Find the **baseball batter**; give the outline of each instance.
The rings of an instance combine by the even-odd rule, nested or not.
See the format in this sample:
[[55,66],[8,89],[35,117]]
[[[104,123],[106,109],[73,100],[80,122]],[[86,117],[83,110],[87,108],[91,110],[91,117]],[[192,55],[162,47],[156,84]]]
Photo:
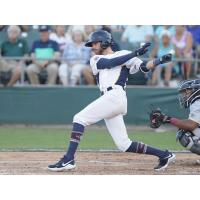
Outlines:
[[[168,123],[169,123],[175,126],[179,129],[176,135],[176,138],[179,143],[184,147],[193,153],[200,155],[200,79],[195,79],[197,80],[187,80],[180,82],[178,89],[179,93],[179,100],[181,107],[185,108],[185,109],[189,108],[190,110],[189,116],[187,120],[183,120],[168,116],[162,113],[163,112],[159,109],[153,110],[150,117],[151,123],[152,128],[158,128],[161,124]],[[198,164],[200,164],[200,160],[197,160]]]
[[171,54],[164,55],[160,58],[155,59],[147,62],[141,60],[136,56],[140,56],[147,52],[150,43],[146,43],[140,48],[133,52],[125,50],[114,52],[112,50],[112,41],[111,34],[105,31],[100,30],[92,33],[89,40],[84,46],[91,47],[95,55],[91,58],[90,63],[94,76],[95,76],[100,90],[101,96],[90,104],[85,108],[74,116],[73,121],[73,126],[70,143],[66,153],[57,163],[48,166],[48,169],[54,171],[60,171],[72,169],[76,167],[74,158],[76,150],[84,132],[84,128],[89,125],[99,122],[100,120],[104,120],[108,130],[112,137],[118,149],[124,152],[140,153],[157,156],[159,159],[159,163],[154,169],[158,171],[166,168],[170,162],[175,159],[175,155],[167,150],[165,151],[149,146],[141,142],[131,141],[128,136],[123,117],[127,112],[127,100],[125,88],[127,79],[129,74],[133,74],[139,71],[139,70],[145,73],[155,68],[157,65],[171,61]]

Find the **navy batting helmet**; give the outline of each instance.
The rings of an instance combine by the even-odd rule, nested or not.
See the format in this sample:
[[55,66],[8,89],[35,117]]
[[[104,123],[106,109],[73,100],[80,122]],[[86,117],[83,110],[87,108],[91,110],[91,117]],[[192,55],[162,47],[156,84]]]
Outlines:
[[96,31],[90,34],[89,39],[85,44],[85,46],[90,47],[92,47],[92,43],[95,42],[101,42],[101,47],[102,49],[106,49],[108,47],[112,45],[112,37],[110,33],[106,31],[102,30],[98,30],[100,31]]
[[198,79],[194,80],[187,80],[180,82],[178,89],[179,93],[180,93],[179,98],[180,105],[185,108],[187,108],[198,99],[200,99],[200,80]]

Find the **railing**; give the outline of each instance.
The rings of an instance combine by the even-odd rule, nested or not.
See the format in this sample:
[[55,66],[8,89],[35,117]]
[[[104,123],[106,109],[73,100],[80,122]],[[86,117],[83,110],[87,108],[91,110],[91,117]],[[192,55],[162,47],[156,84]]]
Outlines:
[[[198,69],[198,63],[200,63],[200,58],[196,57],[194,59],[194,57],[192,58],[177,58],[173,59],[173,62],[180,62],[182,63],[187,62],[191,62],[193,63],[193,67],[194,73],[196,73]],[[48,60],[46,59],[34,59],[30,57],[1,57],[0,59],[9,60],[27,61],[40,60]],[[22,86],[24,83],[25,68],[22,67],[21,77],[20,82]],[[68,60],[61,58],[57,58],[59,59],[47,59],[50,60],[55,61],[55,60],[60,62],[67,61],[74,61],[72,60]],[[151,59],[143,57],[145,58],[140,58],[145,61],[149,61]]]

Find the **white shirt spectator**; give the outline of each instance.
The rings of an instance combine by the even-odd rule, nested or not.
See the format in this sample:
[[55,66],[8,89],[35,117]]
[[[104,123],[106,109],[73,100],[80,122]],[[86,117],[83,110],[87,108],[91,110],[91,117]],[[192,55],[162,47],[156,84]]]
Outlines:
[[128,40],[128,42],[132,43],[145,42],[150,41],[150,39],[153,35],[154,34],[153,31],[153,27],[150,25],[145,25],[139,26],[133,25],[131,26],[127,26],[122,36],[122,40]]
[[59,48],[61,52],[63,52],[65,48],[67,43],[71,43],[71,38],[69,38],[69,37],[66,33],[65,36],[63,36],[59,37],[56,33],[51,33],[50,35],[50,39],[57,42],[59,44]]

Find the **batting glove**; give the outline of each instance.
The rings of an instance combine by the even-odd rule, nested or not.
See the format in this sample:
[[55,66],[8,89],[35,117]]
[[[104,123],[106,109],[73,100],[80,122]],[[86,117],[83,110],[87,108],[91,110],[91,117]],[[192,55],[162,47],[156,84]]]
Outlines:
[[152,44],[148,42],[149,43],[146,43],[141,47],[135,50],[135,55],[138,56],[144,55],[148,50],[148,47]]
[[168,63],[168,62],[172,61],[172,54],[169,53],[169,54],[164,55],[160,58],[155,59],[154,62],[154,66],[156,66],[160,64]]

